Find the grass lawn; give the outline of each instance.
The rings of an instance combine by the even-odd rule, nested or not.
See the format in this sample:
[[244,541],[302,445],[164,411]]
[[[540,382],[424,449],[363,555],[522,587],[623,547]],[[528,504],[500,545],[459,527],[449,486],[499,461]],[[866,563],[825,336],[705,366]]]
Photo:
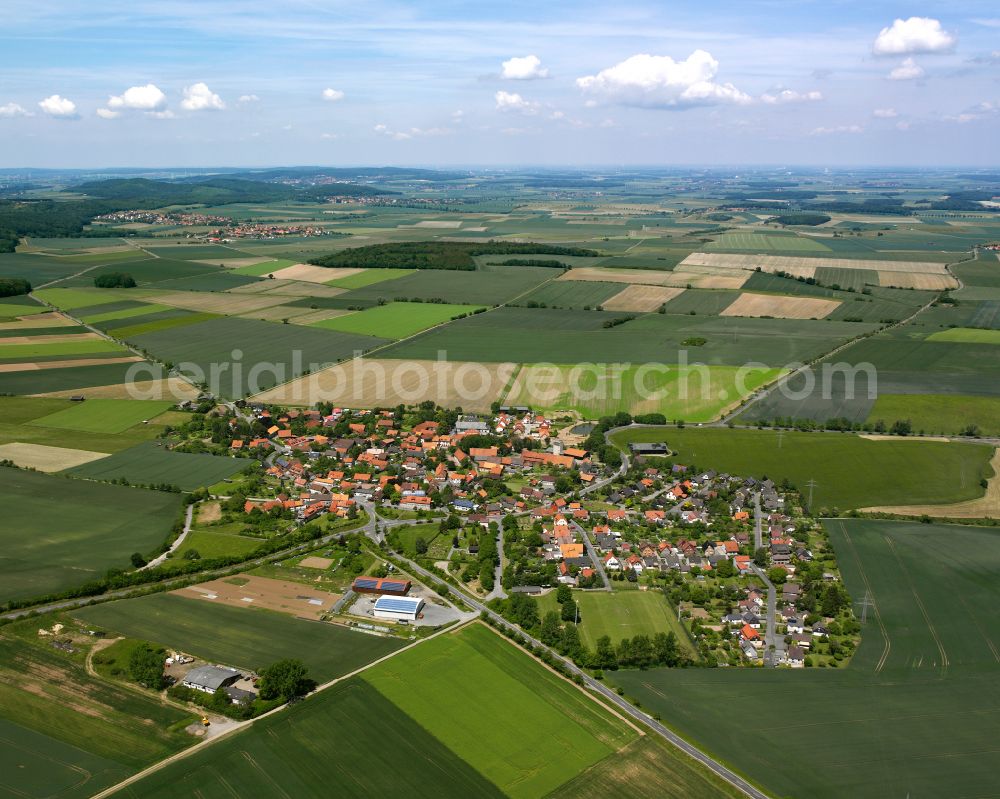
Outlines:
[[[260,539],[224,532],[222,528],[192,529],[176,553],[173,561],[182,560],[186,552],[194,550],[203,558],[210,558],[235,555],[245,555],[257,549],[264,542]],[[168,560],[167,565],[172,561]]]
[[148,441],[103,459],[68,470],[74,476],[108,481],[123,477],[135,484],[154,485],[164,483],[177,486],[186,491],[215,484],[241,471],[253,462],[244,459],[230,458],[208,454],[193,454],[168,451],[160,442]]
[[947,330],[936,332],[927,337],[927,340],[932,341],[985,344],[1000,344],[1000,330],[969,328],[953,328]]
[[225,797],[254,797],[258,799],[288,799],[292,797],[406,797],[410,799],[499,799],[505,795],[462,759],[357,676],[312,697],[294,707],[263,720],[241,732],[158,771],[114,795],[119,799],[172,799],[178,796]]
[[366,310],[315,322],[310,326],[357,334],[378,336],[383,338],[400,339],[408,337],[428,328],[447,322],[457,315],[471,313],[484,306],[428,303],[394,303],[378,306]]
[[987,445],[922,441],[904,438],[874,441],[847,434],[781,432],[772,431],[657,427],[637,428],[616,434],[615,442],[624,447],[629,442],[666,442],[677,453],[676,462],[721,470],[745,476],[768,477],[779,482],[787,478],[809,498],[808,480],[816,480],[813,507],[847,509],[874,506],[957,502],[982,496],[981,478],[992,476],[989,464],[994,449]]
[[636,733],[571,684],[559,678],[483,625],[476,624],[452,635],[440,636],[366,671],[364,679],[479,772],[514,799],[543,796],[636,738]]
[[64,409],[44,417],[36,419],[31,423],[39,426],[98,433],[120,433],[142,422],[152,419],[175,405],[172,401],[148,400],[91,399],[81,403],[75,403]]
[[73,614],[87,622],[128,636],[151,641],[220,663],[248,669],[260,669],[284,657],[300,658],[306,665],[312,678],[322,682],[352,671],[399,648],[401,641],[355,633],[340,626],[310,622],[267,610],[216,605],[207,600],[188,598],[170,594],[156,594],[145,597],[102,604],[77,611]]
[[504,403],[553,410],[574,410],[590,420],[622,410],[635,414],[661,412],[669,419],[681,419],[691,422],[707,422],[719,417],[724,409],[781,375],[784,370],[773,368],[760,368],[749,370],[731,366],[669,366],[651,368],[612,364],[597,365],[523,366],[506,397]]
[[174,494],[74,480],[0,466],[0,502],[5,509],[4,523],[0,528],[0,602],[37,596],[73,587],[98,578],[110,567],[126,567],[133,552],[148,554],[163,543],[180,511],[180,498]]
[[[989,796],[996,790],[995,758],[984,755],[1000,709],[1000,689],[995,680],[1000,619],[994,610],[1000,597],[1000,587],[993,577],[1000,568],[1000,538],[994,530],[956,525],[839,519],[826,522],[848,589],[857,602],[868,592],[872,602],[860,647],[847,668],[791,670],[746,669],[618,671],[608,678],[704,749],[761,783],[771,795],[871,799],[886,797]],[[746,746],[746,718],[754,718],[754,746]]]
[[[683,625],[677,621],[676,612],[660,591],[629,590],[612,592],[598,591],[574,591],[573,598],[579,603],[580,621],[579,628],[582,642],[591,650],[595,650],[597,639],[607,634],[616,645],[622,639],[641,634],[651,637],[660,632],[674,632],[680,645],[692,655],[696,654]],[[555,592],[551,592],[539,599],[541,613],[559,609],[555,599]]]
[[978,427],[982,435],[1000,435],[1000,397],[944,394],[880,394],[868,416],[868,421],[884,420],[888,426],[897,420],[910,419],[914,431],[923,431],[928,434],[942,433],[947,434],[959,434],[970,425]]

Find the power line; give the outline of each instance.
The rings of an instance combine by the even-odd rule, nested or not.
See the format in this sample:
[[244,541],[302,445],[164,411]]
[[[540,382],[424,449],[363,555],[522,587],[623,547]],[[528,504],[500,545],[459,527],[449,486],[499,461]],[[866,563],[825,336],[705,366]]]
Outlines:
[[862,609],[860,622],[863,626],[866,623],[868,607],[874,607],[874,603],[870,596],[870,592],[866,591],[864,598],[859,604],[861,605]]
[[810,479],[806,484],[809,488],[809,499],[808,506],[811,512],[813,506],[813,496],[814,488],[818,485],[814,479]]

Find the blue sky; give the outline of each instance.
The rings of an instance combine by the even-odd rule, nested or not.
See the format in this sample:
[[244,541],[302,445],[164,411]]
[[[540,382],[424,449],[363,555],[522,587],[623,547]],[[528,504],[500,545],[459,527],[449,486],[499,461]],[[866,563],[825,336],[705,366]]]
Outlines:
[[544,2],[523,3],[281,1],[160,0],[156,2],[5,0],[0,43],[0,165],[48,167],[264,165],[286,164],[587,165],[649,164],[996,165],[1000,138],[1000,6],[993,0],[920,3],[789,0],[634,3]]

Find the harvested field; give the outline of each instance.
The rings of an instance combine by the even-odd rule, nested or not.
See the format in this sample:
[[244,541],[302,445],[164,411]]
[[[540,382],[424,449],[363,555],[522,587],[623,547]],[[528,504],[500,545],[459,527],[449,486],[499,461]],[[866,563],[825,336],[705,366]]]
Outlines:
[[240,315],[241,317],[246,318],[272,322],[276,322],[287,319],[291,322],[294,318],[314,314],[310,309],[300,306],[277,305],[246,313]]
[[355,407],[387,407],[431,400],[444,407],[461,407],[468,411],[488,411],[492,401],[502,394],[517,367],[513,362],[485,364],[459,361],[372,359],[355,359],[314,373],[257,394],[255,400],[286,405],[311,406],[320,401],[329,401]]
[[19,467],[33,469],[43,472],[57,472],[107,457],[105,453],[36,444],[15,442],[16,443],[0,444],[0,460],[10,460]]
[[76,342],[86,340],[98,340],[102,338],[96,333],[89,332],[83,333],[51,334],[24,336],[9,336],[3,338],[3,345],[26,344],[57,343]]
[[987,488],[983,497],[963,502],[944,505],[885,506],[862,508],[863,511],[885,513],[910,516],[928,516],[942,518],[969,519],[987,518],[1000,519],[1000,449],[997,449],[990,463],[993,470],[993,476],[989,478]]
[[334,562],[332,558],[321,557],[317,556],[308,556],[299,562],[300,567],[319,569],[328,569]]
[[206,524],[221,520],[221,503],[218,501],[208,501],[198,504],[197,508],[196,519],[198,524]]
[[787,296],[749,293],[745,292],[720,313],[721,316],[764,317],[799,319],[820,319],[825,317],[841,305],[840,301],[809,297],[791,297]]
[[332,608],[340,596],[323,590],[310,588],[302,584],[251,575],[240,575],[240,586],[229,582],[224,578],[182,588],[170,593],[190,599],[196,599],[236,607],[249,607],[262,608],[287,614],[300,618],[318,620]]
[[306,264],[298,264],[273,272],[275,279],[293,280],[324,284],[329,281],[359,273],[363,270],[359,268],[330,268]]
[[[311,325],[318,322],[352,313],[353,312],[341,309],[326,309],[312,310],[303,308],[307,312],[290,319],[290,323],[300,325]],[[280,306],[284,308],[289,306]]]
[[[172,377],[167,379],[161,379],[150,381],[138,381],[128,386],[122,383],[86,387],[41,393],[30,395],[37,397],[64,398],[81,395],[89,399],[130,399],[137,393],[139,397],[157,399],[173,399],[179,401],[183,399],[195,399],[200,392],[189,383],[179,378]],[[47,362],[46,367],[50,366],[52,362]],[[107,363],[106,360],[99,363]]]
[[158,303],[189,310],[211,313],[234,315],[245,313],[284,303],[285,298],[278,296],[267,295],[261,296],[256,295],[244,296],[227,293],[187,292],[176,292],[157,297]]
[[135,362],[143,360],[141,356],[132,355],[123,357],[101,358],[91,358],[60,360],[36,362],[28,362],[0,364],[0,373],[22,372],[98,365],[117,364]]
[[631,285],[604,302],[602,306],[604,310],[646,312],[654,312],[662,305],[684,291],[684,289],[675,287],[660,287],[636,285]]
[[910,274],[893,270],[878,269],[879,285],[886,287],[893,287],[907,289],[930,290],[936,291],[957,288],[958,284],[954,278],[949,275],[920,273]]
[[679,266],[672,271],[679,283],[702,289],[737,289],[742,287],[752,275],[736,270],[694,265]]
[[253,266],[262,263],[270,263],[271,259],[264,257],[248,257],[244,258],[237,258],[213,260],[209,259],[203,260],[195,260],[192,262],[196,263],[214,266],[221,266],[228,269],[236,269],[244,267]]
[[58,327],[75,326],[77,323],[73,320],[57,312],[49,312],[45,313],[32,315],[26,320],[0,322],[0,330],[9,330],[27,327],[35,328],[48,327]]

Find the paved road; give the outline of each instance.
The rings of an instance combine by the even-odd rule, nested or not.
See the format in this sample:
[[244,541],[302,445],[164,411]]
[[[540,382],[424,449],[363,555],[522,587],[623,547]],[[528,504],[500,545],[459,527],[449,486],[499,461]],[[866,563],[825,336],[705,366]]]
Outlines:
[[[694,746],[629,702],[603,683],[591,677],[577,666],[486,607],[483,603],[463,592],[458,592],[463,601],[480,612],[485,613],[499,626],[516,631],[535,647],[546,649],[566,666],[570,673],[581,676],[585,686],[599,694],[623,712],[650,728],[670,743],[696,760],[724,780],[752,799],[769,799],[769,796]],[[454,587],[411,561],[397,554],[415,572],[427,581],[448,586],[450,590],[455,591]]]
[[590,539],[588,532],[574,520],[570,520],[570,523],[581,536],[588,554],[595,566],[595,568],[600,576],[603,583],[603,590],[611,591],[610,581],[607,576],[602,559],[599,556]]
[[776,612],[777,594],[776,589],[772,582],[767,578],[766,573],[754,563],[750,568],[766,585],[768,594],[767,601],[765,643],[766,649],[764,660],[766,666],[776,666],[783,659],[785,651],[784,638],[776,634]]
[[195,506],[192,504],[187,506],[185,516],[185,522],[182,532],[172,544],[167,551],[158,556],[138,570],[141,571],[150,569],[160,565],[167,560],[170,554],[177,550],[183,543],[190,531]]
[[763,524],[762,515],[762,511],[760,503],[760,492],[754,493],[755,513],[755,552],[764,547],[762,530]]

